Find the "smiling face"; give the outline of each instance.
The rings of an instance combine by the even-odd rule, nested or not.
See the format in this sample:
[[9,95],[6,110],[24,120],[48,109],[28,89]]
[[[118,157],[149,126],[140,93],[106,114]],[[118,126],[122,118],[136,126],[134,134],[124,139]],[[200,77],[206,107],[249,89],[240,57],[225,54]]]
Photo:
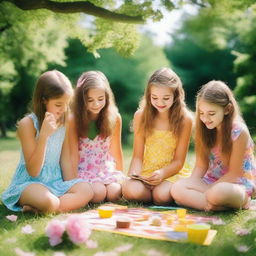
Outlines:
[[171,88],[164,86],[157,86],[153,85],[152,87],[151,85],[151,95],[150,93],[151,102],[152,106],[158,110],[161,113],[168,111],[172,105],[173,104],[174,96],[172,91]]
[[100,112],[104,107],[106,104],[106,94],[105,89],[101,88],[92,88],[88,90],[87,97],[87,109],[92,116],[94,119],[94,117],[96,118]]
[[216,104],[210,103],[206,101],[202,100],[200,100],[198,104],[198,110],[200,118],[200,119],[205,125],[208,129],[212,129],[216,128],[219,129],[224,118],[225,113],[225,109],[222,107]]
[[58,122],[59,122],[64,119],[63,118],[66,111],[67,111],[71,96],[67,94],[63,94],[63,95],[57,98],[51,98],[47,100],[45,100],[45,103],[46,111],[52,113]]

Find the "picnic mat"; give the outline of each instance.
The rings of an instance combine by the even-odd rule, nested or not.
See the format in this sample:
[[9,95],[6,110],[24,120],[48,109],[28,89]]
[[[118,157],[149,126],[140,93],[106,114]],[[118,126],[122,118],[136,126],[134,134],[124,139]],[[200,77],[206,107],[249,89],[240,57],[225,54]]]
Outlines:
[[[187,241],[187,232],[179,232],[175,231],[175,227],[179,222],[180,220],[177,215],[175,210],[163,211],[156,211],[145,208],[128,208],[125,206],[121,206],[119,207],[115,207],[112,217],[108,218],[100,218],[99,214],[97,209],[87,211],[82,214],[91,225],[93,230],[110,232],[113,233],[130,236],[158,240],[163,240],[175,242],[181,242]],[[197,223],[205,223],[212,224],[220,218],[213,216],[200,216],[192,214],[187,214],[185,219],[189,220],[193,220]],[[124,217],[132,219],[131,224],[129,228],[116,228],[116,220]],[[203,245],[210,245],[212,242],[217,232],[218,231],[210,229]],[[161,220],[161,226],[152,225],[152,221],[155,217]],[[173,219],[172,223],[167,223],[168,217]]]

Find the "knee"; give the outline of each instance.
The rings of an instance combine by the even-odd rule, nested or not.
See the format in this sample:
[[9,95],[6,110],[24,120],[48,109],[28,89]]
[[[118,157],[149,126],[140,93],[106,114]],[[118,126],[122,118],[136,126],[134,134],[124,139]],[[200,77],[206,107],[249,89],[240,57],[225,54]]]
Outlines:
[[53,213],[58,212],[60,206],[60,202],[59,198],[51,194],[47,195],[42,199],[41,206],[39,210],[44,213]]
[[110,201],[116,201],[120,199],[121,199],[122,193],[122,189],[120,184],[116,183],[113,183],[107,186],[107,200]]
[[99,203],[105,200],[107,192],[106,190],[106,186],[102,183],[94,183],[93,185],[92,183],[93,193],[94,193],[92,201],[94,203]]
[[184,189],[185,183],[184,185],[184,180],[180,180],[176,182],[172,185],[170,192],[172,198],[178,203],[181,197],[184,197],[182,196],[182,192]]
[[84,205],[88,203],[93,198],[94,194],[92,187],[89,183],[84,182],[80,182],[75,185],[76,189],[76,193],[80,194],[79,195],[79,198],[81,198],[81,205]]
[[138,200],[142,194],[144,190],[144,185],[139,181],[129,180],[125,182],[122,187],[122,193],[124,198],[128,200]]
[[154,189],[152,193],[153,200],[154,204],[159,205],[164,205],[168,204],[172,202],[172,199],[170,191],[164,192],[165,191],[161,191]]
[[214,205],[218,205],[222,204],[223,201],[226,201],[227,198],[230,193],[230,190],[229,190],[226,182],[222,182],[212,186],[211,188],[207,190],[205,194],[206,198],[206,199],[210,204]]

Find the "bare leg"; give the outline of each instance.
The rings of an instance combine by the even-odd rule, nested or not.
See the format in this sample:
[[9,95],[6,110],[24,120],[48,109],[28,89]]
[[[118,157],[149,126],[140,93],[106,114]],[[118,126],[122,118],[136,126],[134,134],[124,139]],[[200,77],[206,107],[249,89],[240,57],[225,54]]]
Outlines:
[[94,183],[91,185],[93,190],[94,195],[92,201],[94,203],[99,203],[105,200],[107,194],[107,190],[105,185],[102,183],[101,183],[97,182],[99,183]]
[[87,183],[83,182],[79,182],[74,185],[69,189],[67,193],[66,193],[60,197],[60,201],[59,212],[67,212],[73,210],[78,209],[88,204],[88,203],[93,197],[93,191],[91,185]]
[[35,184],[28,185],[23,191],[20,198],[19,203],[23,208],[24,206],[24,211],[31,211],[35,212],[36,211],[44,213],[50,213],[57,212],[59,208],[60,202],[59,198],[57,197],[53,194],[44,186],[40,184],[34,183]]
[[148,202],[152,201],[152,193],[150,189],[144,185],[141,181],[129,179],[130,180],[125,181],[122,187],[122,192],[125,199],[130,200],[138,201],[143,202]]
[[172,202],[173,200],[171,196],[170,190],[171,192],[172,183],[168,181],[163,181],[158,185],[154,187],[152,192],[153,196],[153,200],[156,205],[166,205]]
[[122,189],[121,184],[117,183],[112,183],[108,185],[106,185],[107,191],[107,201],[116,201],[120,199],[121,199],[122,193]]
[[248,197],[246,192],[243,186],[240,185],[227,182],[221,182],[214,185],[206,192],[206,196],[208,203],[207,209],[210,210],[221,210],[230,208],[239,209],[244,208],[248,202]]
[[178,181],[172,185],[171,192],[172,197],[173,197],[177,204],[178,204],[201,210],[205,210],[206,207],[208,203],[206,199],[205,192],[209,187],[209,186],[200,179],[198,179],[190,177],[190,178],[183,179]]

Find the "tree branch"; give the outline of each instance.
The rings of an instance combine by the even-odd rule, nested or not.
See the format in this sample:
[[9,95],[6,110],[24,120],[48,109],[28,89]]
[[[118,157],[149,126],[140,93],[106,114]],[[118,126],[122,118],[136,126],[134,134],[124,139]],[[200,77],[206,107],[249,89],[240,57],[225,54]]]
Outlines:
[[142,16],[131,16],[110,11],[104,8],[95,5],[87,1],[64,2],[56,2],[49,0],[5,0],[3,1],[11,2],[19,8],[23,10],[27,10],[46,9],[58,13],[83,13],[105,19],[115,21],[115,22],[132,23],[138,24],[139,23],[144,23]]

